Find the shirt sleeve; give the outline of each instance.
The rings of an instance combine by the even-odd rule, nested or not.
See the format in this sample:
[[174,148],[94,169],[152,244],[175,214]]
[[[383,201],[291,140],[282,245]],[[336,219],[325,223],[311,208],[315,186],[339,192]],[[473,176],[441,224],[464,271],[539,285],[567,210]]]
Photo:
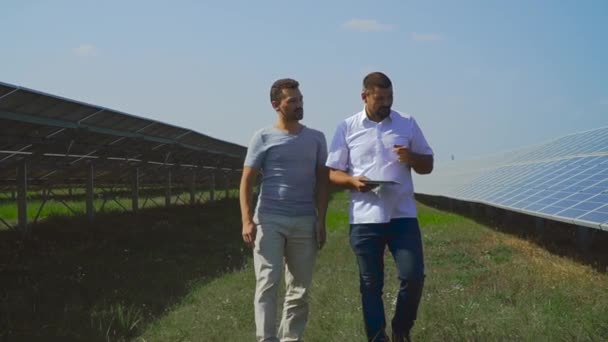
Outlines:
[[319,133],[319,141],[317,149],[317,166],[322,166],[324,165],[326,161],[328,156],[327,149],[327,145],[325,137],[323,133]]
[[266,152],[264,148],[264,143],[262,137],[262,132],[258,131],[252,137],[248,147],[246,156],[244,166],[251,167],[260,170],[262,167]]
[[433,155],[434,153],[432,149],[428,143],[416,121],[412,118],[413,122],[412,133],[411,148],[412,152],[425,155]]
[[349,151],[348,146],[346,142],[346,123],[342,122],[337,128],[330,146],[326,164],[327,167],[344,171],[348,171]]

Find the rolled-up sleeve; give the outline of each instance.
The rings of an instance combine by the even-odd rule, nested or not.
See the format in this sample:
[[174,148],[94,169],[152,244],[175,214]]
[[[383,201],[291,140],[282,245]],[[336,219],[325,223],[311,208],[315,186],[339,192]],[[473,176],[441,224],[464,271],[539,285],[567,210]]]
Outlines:
[[330,146],[326,164],[327,167],[344,171],[348,171],[349,154],[349,150],[346,141],[346,123],[342,122],[337,128],[333,138]]
[[412,118],[413,123],[412,124],[412,129],[411,148],[412,152],[425,155],[433,155],[434,153],[432,149],[428,143],[416,121]]
[[264,143],[262,137],[262,131],[258,131],[252,137],[248,147],[244,165],[250,167],[260,170],[262,166],[265,154]]

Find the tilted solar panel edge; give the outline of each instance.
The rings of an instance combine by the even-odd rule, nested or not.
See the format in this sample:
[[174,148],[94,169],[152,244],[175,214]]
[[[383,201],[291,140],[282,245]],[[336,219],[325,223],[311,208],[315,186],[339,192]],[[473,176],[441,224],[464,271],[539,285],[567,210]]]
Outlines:
[[[32,89],[3,82],[0,81],[0,86],[2,86],[14,90],[7,92],[0,97],[0,102],[4,98],[10,96],[16,92],[20,91],[24,91],[54,99],[89,107],[95,110],[95,112],[106,111],[122,115],[126,117],[144,121],[146,125],[155,124],[184,131],[192,131],[198,136],[208,139],[214,143],[230,148],[245,149],[245,147],[235,143],[212,137],[202,133],[185,128],[155,120],[149,119],[120,111],[97,105],[93,105],[85,102],[70,99],[61,96],[55,95]],[[18,113],[8,113],[4,110],[4,115],[12,119],[16,119],[16,116],[11,114],[20,114]],[[126,131],[125,132],[133,133],[134,132]]]

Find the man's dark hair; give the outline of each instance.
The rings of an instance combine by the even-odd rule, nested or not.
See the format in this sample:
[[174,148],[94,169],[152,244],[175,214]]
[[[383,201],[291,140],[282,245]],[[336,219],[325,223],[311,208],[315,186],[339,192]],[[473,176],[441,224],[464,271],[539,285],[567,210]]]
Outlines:
[[270,100],[279,102],[282,98],[282,89],[297,89],[299,86],[299,82],[295,80],[289,78],[280,79],[275,81],[271,87],[270,94]]
[[390,79],[384,73],[380,72],[373,72],[364,77],[363,86],[364,90],[369,91],[373,91],[374,87],[383,88],[388,88],[392,86]]

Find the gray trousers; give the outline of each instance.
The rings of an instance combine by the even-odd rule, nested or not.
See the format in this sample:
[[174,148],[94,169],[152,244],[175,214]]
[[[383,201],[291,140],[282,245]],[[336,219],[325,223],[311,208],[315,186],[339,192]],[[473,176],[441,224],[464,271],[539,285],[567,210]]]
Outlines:
[[[256,330],[256,337],[259,342],[274,341],[288,341],[301,341],[308,317],[308,297],[317,251],[317,247],[315,227],[316,218],[312,216],[294,217],[263,214],[259,214],[254,219],[257,226],[257,232],[253,256],[256,279],[256,286],[254,303]],[[284,267],[285,274],[286,291],[281,322],[278,335],[276,329],[277,301],[279,285]]]

